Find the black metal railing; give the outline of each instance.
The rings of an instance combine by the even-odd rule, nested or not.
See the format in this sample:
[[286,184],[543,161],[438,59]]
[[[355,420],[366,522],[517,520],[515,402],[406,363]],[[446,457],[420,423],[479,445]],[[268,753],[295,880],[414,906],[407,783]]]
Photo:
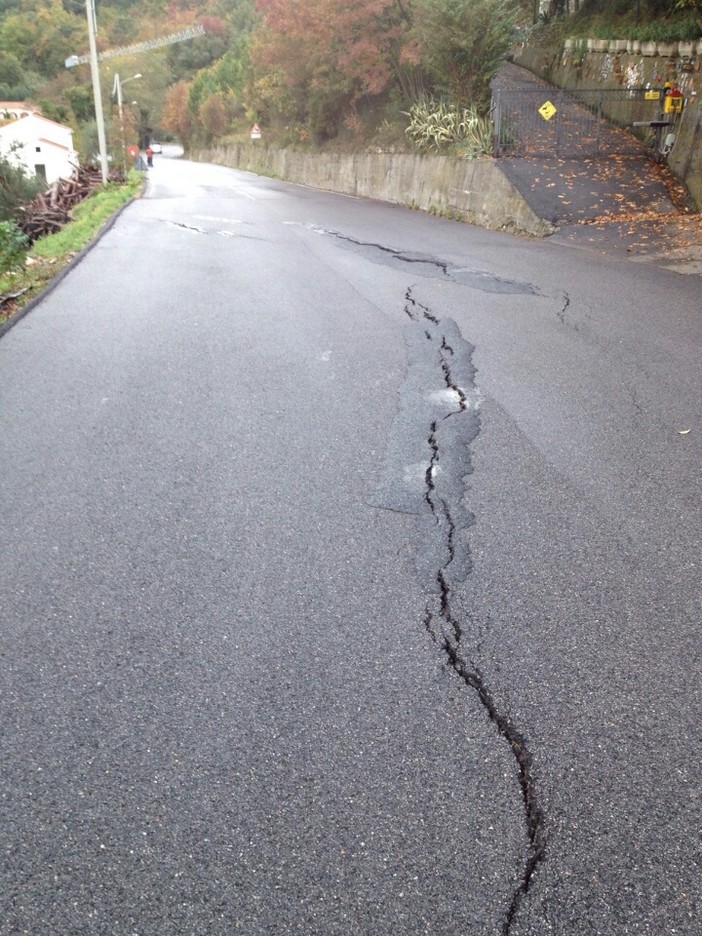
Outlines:
[[634,124],[644,125],[659,118],[662,105],[662,92],[648,88],[596,89],[570,89],[548,88],[510,89],[493,87],[494,155],[499,156],[553,156],[569,158],[615,154],[639,154],[645,147],[643,131],[633,132]]

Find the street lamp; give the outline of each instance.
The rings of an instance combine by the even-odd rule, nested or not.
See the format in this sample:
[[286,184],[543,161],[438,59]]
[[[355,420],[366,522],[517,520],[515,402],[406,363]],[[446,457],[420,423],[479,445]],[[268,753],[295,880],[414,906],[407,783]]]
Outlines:
[[126,174],[125,142],[124,129],[122,89],[123,85],[130,81],[141,78],[142,74],[138,73],[126,79],[120,80],[119,75],[115,72],[112,94],[116,95],[117,101],[120,124],[120,130],[122,149],[122,158],[123,170]]
[[108,175],[107,155],[105,135],[104,119],[103,115],[96,42],[96,21],[94,0],[86,0],[86,9],[88,28],[91,72],[98,137],[98,142],[101,166],[101,171],[103,184],[107,183]]

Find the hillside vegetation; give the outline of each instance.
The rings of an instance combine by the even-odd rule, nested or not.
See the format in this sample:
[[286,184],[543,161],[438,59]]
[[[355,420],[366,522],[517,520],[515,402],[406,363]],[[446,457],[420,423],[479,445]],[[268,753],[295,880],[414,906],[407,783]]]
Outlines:
[[[530,0],[335,0],[124,0],[104,0],[97,5],[99,50],[121,49],[198,24],[206,29],[206,35],[139,54],[125,54],[103,61],[100,67],[109,146],[117,153],[122,141],[144,145],[152,138],[176,137],[187,146],[243,137],[255,120],[271,142],[303,146],[321,145],[437,148],[466,144],[459,128],[468,128],[470,154],[479,151],[480,119],[489,104],[489,79],[518,34],[524,35],[535,28],[580,34],[637,27],[699,34],[702,0],[636,0],[636,4],[594,0],[565,24],[561,0],[555,0],[536,28]],[[40,105],[44,115],[73,126],[79,155],[85,160],[97,151],[90,66],[64,67],[67,57],[88,51],[85,5],[77,0],[0,0],[0,100],[31,100]],[[122,83],[124,104],[121,122],[110,94],[117,73]],[[448,114],[446,125],[431,126],[440,111]]]
[[542,16],[533,33],[533,38],[547,44],[548,40],[565,37],[615,39],[633,39],[656,42],[695,41],[702,36],[702,4],[692,0],[650,0],[646,2],[624,0],[593,0],[580,6],[577,11],[567,18],[560,14],[558,5],[561,0],[554,0],[551,11]]

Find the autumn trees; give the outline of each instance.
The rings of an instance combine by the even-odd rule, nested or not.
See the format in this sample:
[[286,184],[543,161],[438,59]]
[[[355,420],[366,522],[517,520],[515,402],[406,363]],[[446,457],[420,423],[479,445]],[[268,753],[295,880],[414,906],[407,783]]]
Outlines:
[[[215,0],[101,0],[98,11],[101,48],[106,49],[162,35],[195,23],[205,26],[206,36],[149,53],[149,62],[120,62],[104,70],[145,73],[137,93],[143,126],[159,127],[185,141],[207,142],[225,136],[238,123],[254,122],[289,127],[298,140],[333,138],[342,126],[354,127],[360,111],[374,101],[394,100],[397,112],[432,94],[459,104],[485,106],[490,73],[510,42],[510,0]],[[0,98],[37,100],[47,116],[70,123],[82,139],[94,118],[87,68],[67,72],[63,60],[86,47],[84,10],[77,0],[0,0]],[[111,73],[104,80],[109,88]]]
[[192,81],[175,85],[169,91],[163,119],[165,127],[185,140],[208,140],[222,135],[238,115],[246,114],[248,120],[287,128],[292,139],[322,141],[335,137],[342,125],[352,128],[358,120],[358,112],[370,102],[393,99],[398,111],[434,94],[462,106],[474,105],[483,110],[488,105],[488,81],[512,39],[511,0],[353,0],[256,0],[255,9],[248,0],[235,0],[229,10],[236,10],[236,29],[230,19],[230,47],[220,60],[199,71]]
[[[467,51],[451,32],[468,24],[476,8],[489,6],[482,0],[356,0],[258,0],[257,6],[262,20],[251,44],[251,96],[263,118],[279,116],[306,125],[319,140],[335,135],[341,122],[352,122],[358,102],[394,92],[407,106],[436,89],[462,100],[479,94],[485,100],[485,70],[482,66],[483,50],[475,40]],[[507,48],[510,37],[508,20],[498,17],[499,26],[491,28],[493,37],[501,29],[500,55]],[[471,35],[485,31],[487,17],[481,9],[480,23]],[[444,66],[450,67],[451,77],[446,84]],[[498,46],[490,41],[490,57]]]
[[489,83],[508,50],[513,39],[516,10],[509,0],[436,0],[418,0],[418,7],[414,28],[420,61],[433,91],[462,107],[473,105],[484,111],[489,103]]
[[[342,128],[359,129],[365,112],[381,104],[398,114],[426,104],[485,114],[489,101],[489,79],[512,42],[514,18],[532,8],[531,0],[99,0],[99,47],[104,50],[154,38],[200,23],[206,30],[205,36],[148,52],[148,59],[121,58],[103,66],[106,112],[112,112],[106,95],[115,73],[143,72],[134,104],[141,142],[151,130],[169,132],[184,142],[209,142],[256,123],[286,132],[288,139],[323,141],[334,137]],[[85,8],[81,0],[0,0],[0,100],[34,100],[48,117],[72,124],[78,141],[90,140],[94,111],[87,65],[69,71],[63,66],[66,56],[87,50]],[[641,7],[655,11],[689,10],[699,16],[702,0],[641,0]],[[612,4],[616,0],[587,0],[592,6]],[[88,141],[80,148],[90,153],[94,147]]]
[[[175,135],[186,145],[192,140],[208,142],[227,133],[236,119],[243,117],[246,112],[247,87],[249,75],[249,52],[250,38],[258,19],[252,0],[227,0],[221,3],[221,15],[208,14],[199,16],[197,22],[207,30],[206,41],[197,40],[198,47],[188,43],[173,47],[168,56],[174,78],[181,76],[167,91],[161,123],[165,130]],[[207,63],[200,60],[204,50],[209,56]],[[213,9],[218,5],[216,0],[211,5]],[[220,54],[213,54],[218,45]]]
[[497,63],[507,50],[513,34],[509,0],[356,0],[257,0],[261,22],[252,39],[250,95],[264,118],[278,116],[306,125],[319,140],[335,135],[341,121],[351,122],[359,102],[393,92],[408,106],[427,94],[447,95],[459,105],[473,103],[484,108],[488,97],[488,83]]

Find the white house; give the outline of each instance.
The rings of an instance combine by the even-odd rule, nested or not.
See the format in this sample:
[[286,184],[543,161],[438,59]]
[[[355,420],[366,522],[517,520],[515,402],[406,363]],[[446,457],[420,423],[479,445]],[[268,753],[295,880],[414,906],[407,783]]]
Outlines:
[[45,180],[48,185],[60,178],[69,178],[78,162],[77,154],[73,147],[72,129],[34,113],[31,113],[0,125],[0,154],[14,164],[21,166],[27,174]]

